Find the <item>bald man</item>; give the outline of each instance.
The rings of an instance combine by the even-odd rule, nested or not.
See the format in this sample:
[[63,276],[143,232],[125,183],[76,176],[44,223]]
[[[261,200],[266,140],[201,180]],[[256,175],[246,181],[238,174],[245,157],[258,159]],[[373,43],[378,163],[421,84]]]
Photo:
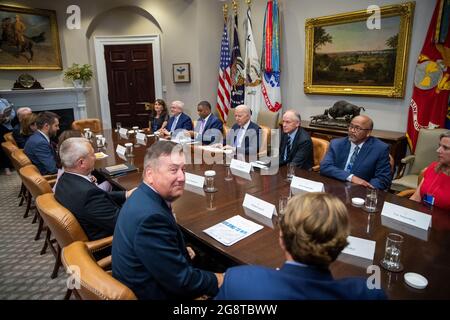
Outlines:
[[308,170],[313,166],[313,144],[310,136],[301,126],[301,115],[296,111],[292,110],[288,110],[283,114],[282,123],[282,129],[283,131],[280,138],[280,143],[279,152],[280,158],[279,165],[281,166],[292,162],[296,167]]
[[320,165],[320,174],[327,176],[343,181],[348,181],[362,186],[385,190],[389,188],[392,180],[389,159],[389,146],[380,140],[370,136],[373,129],[373,121],[367,116],[361,115],[352,119],[348,129],[348,137],[340,138],[331,140],[329,149]]

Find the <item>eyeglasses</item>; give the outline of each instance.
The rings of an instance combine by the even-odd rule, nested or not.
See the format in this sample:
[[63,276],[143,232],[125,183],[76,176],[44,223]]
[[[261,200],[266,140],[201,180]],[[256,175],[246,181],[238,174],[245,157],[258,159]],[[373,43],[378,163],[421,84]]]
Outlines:
[[348,126],[348,130],[353,130],[357,132],[364,131],[369,131],[373,129],[365,129],[358,126],[352,125],[354,124],[349,124]]

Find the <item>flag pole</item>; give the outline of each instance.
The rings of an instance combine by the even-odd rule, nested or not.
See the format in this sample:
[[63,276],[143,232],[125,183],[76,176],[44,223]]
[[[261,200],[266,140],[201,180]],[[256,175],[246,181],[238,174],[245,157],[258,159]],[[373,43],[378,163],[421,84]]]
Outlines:
[[223,6],[223,10],[224,20],[226,24],[228,17],[228,4],[224,4]]

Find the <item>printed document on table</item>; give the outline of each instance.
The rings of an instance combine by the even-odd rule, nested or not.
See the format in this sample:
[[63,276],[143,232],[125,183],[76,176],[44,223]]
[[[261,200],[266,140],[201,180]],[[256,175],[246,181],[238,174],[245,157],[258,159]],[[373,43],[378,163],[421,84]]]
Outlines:
[[204,230],[204,232],[213,238],[226,246],[230,246],[242,239],[262,229],[263,226],[255,223],[238,215],[224,221]]

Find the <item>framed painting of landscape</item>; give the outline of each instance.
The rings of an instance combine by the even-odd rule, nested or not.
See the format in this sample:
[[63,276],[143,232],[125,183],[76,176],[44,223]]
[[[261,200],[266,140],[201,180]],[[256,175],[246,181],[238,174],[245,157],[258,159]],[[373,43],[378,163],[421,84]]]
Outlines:
[[39,9],[0,5],[0,20],[1,24],[0,45],[0,69],[19,70],[62,70],[62,66],[59,39],[56,16],[56,12],[52,10]]
[[317,18],[307,19],[305,23],[306,39],[304,92],[308,94],[323,94],[368,95],[400,98],[404,97],[405,82],[413,16],[415,3],[409,2],[396,5],[380,7],[378,24],[371,24],[374,20],[373,12],[365,10]]

